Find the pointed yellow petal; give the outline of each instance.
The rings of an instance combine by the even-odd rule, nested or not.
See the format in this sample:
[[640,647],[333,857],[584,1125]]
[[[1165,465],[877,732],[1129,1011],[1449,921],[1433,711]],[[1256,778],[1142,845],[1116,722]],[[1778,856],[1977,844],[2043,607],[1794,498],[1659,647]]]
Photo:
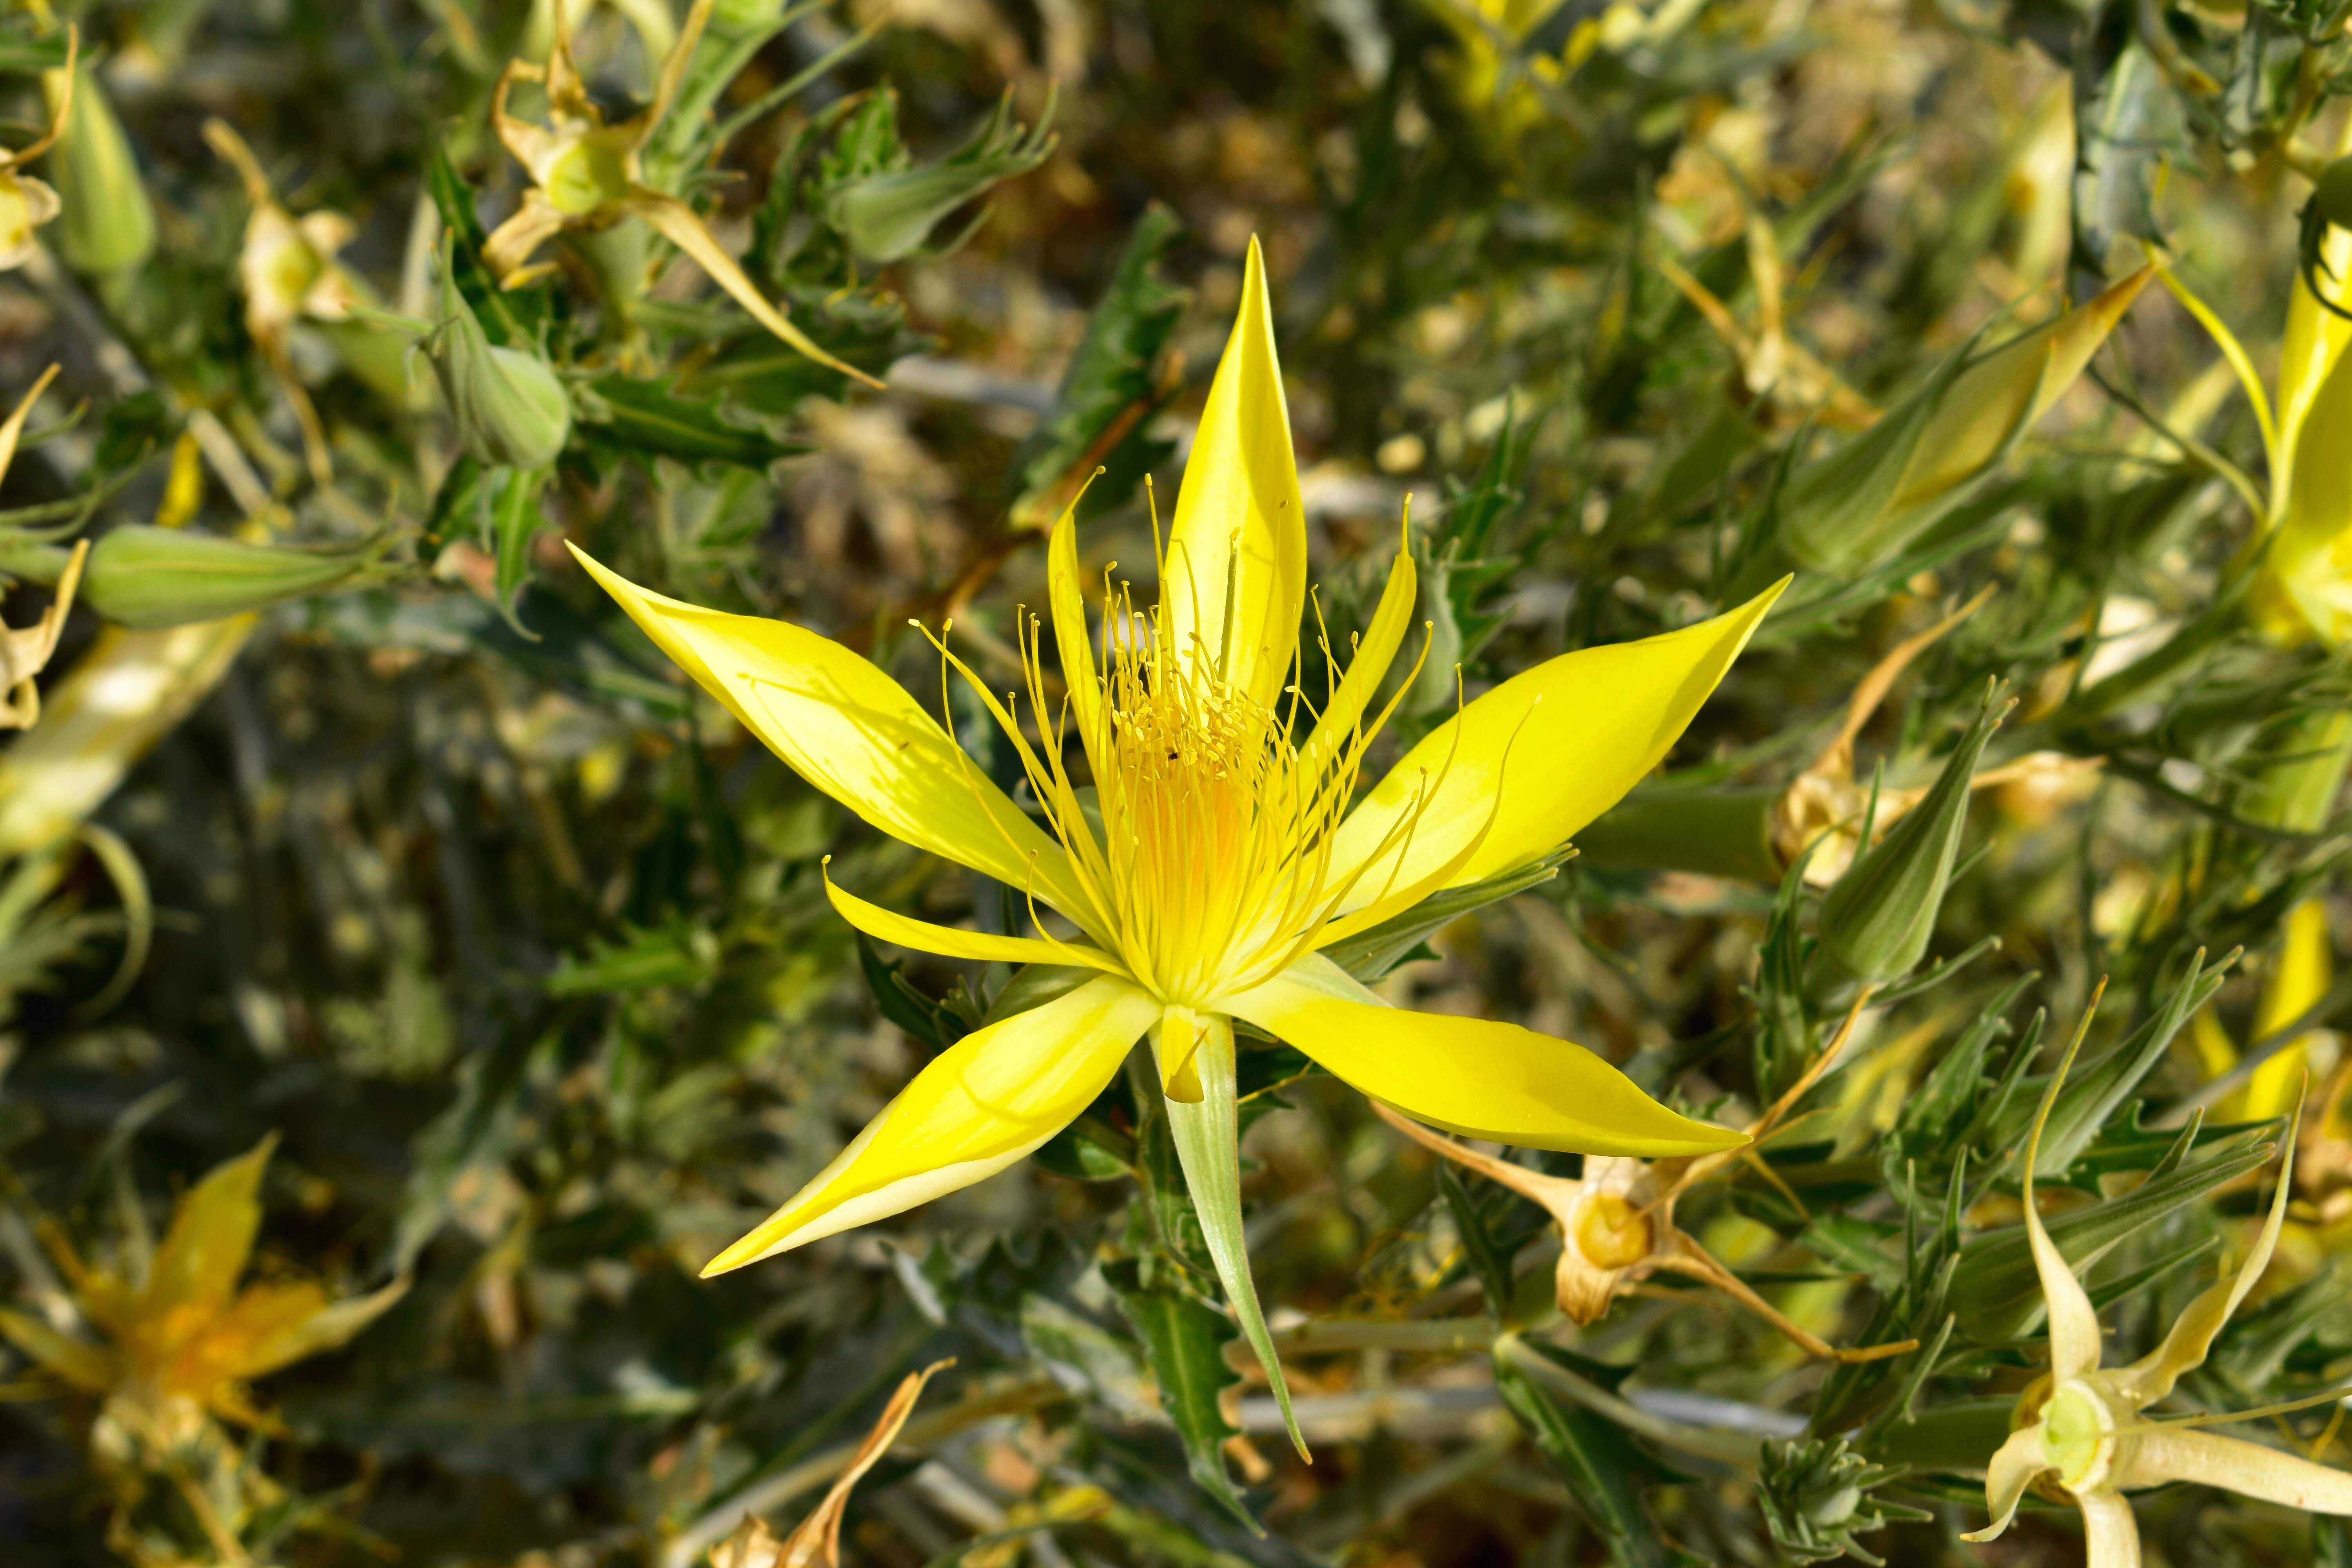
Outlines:
[[1417,572],[1408,543],[1400,547],[1387,584],[1370,625],[1349,659],[1345,649],[1332,649],[1334,657],[1345,660],[1345,671],[1301,752],[1299,774],[1307,779],[1319,779],[1328,766],[1351,745],[1370,703],[1408,634],[1418,603]]
[[823,349],[764,297],[688,205],[678,198],[635,186],[625,205],[691,257],[708,275],[772,333],[806,357],[878,390],[884,383]]
[[[2312,409],[2313,400],[2352,341],[2352,321],[2326,307],[2299,274],[2292,287],[2278,374],[2277,436],[2272,480],[2275,491],[2283,491],[2290,482],[2297,442]],[[2352,232],[2331,225],[2321,249],[2321,266],[2338,281],[2330,288],[2337,304],[2345,304],[2343,279],[2352,278]]]
[[2347,544],[2352,542],[2352,445],[2339,434],[2352,425],[2352,355],[2338,355],[2325,379],[2310,396],[2302,427],[2312,437],[2305,442],[2299,433],[2283,463],[2291,469],[2264,568],[2317,636],[2335,646],[2352,639],[2352,559],[2347,559]]
[[516,276],[537,247],[563,229],[565,216],[556,208],[544,191],[534,185],[526,191],[516,210],[488,237],[483,247],[483,259],[505,287],[515,287]]
[[1270,708],[1288,679],[1306,587],[1306,531],[1261,249],[1251,238],[1238,314],[1218,369],[1185,467],[1160,585],[1163,623],[1180,654],[1203,653],[1214,664],[1222,660],[1224,678]]
[[661,648],[801,775],[886,833],[1022,889],[1029,887],[1066,913],[1085,907],[1071,875],[1066,854],[970,763],[943,729],[905,689],[868,661],[829,639],[783,621],[704,610],[636,587],[574,548],[572,554]]
[[143,1316],[155,1317],[190,1304],[215,1312],[226,1306],[248,1258],[262,1218],[257,1192],[278,1138],[272,1132],[247,1154],[215,1167],[184,1194],[153,1258],[139,1307]]
[[58,373],[59,366],[52,364],[41,373],[32,386],[4,422],[0,422],[0,476],[5,476],[12,463],[25,425],[37,399]]
[[1034,1009],[977,1030],[934,1060],[823,1171],[769,1219],[713,1259],[702,1272],[714,1275],[899,1212],[992,1175],[1038,1148],[1087,1107],[1108,1083],[1134,1043],[1160,1015],[1160,1004],[1129,983],[1105,975]]
[[0,1336],[49,1372],[86,1392],[101,1394],[110,1392],[121,1373],[117,1358],[106,1348],[65,1335],[40,1320],[0,1308]]
[[832,882],[825,873],[826,891],[835,910],[853,927],[879,942],[954,958],[1019,964],[1079,965],[1122,976],[1126,969],[1104,951],[1091,945],[968,931],[937,924],[900,915],[849,893]]
[[1504,1023],[1392,1008],[1319,954],[1302,961],[1272,981],[1217,1002],[1216,1007],[1267,1030],[1370,1096],[1427,1123],[1463,1135],[1530,1147],[1651,1158],[1706,1153],[1747,1142],[1743,1133],[1687,1119],[1657,1103],[1608,1063],[1580,1046]]
[[1992,1517],[1986,1529],[1963,1535],[1962,1539],[1972,1542],[1988,1542],[1997,1538],[2007,1530],[2027,1489],[2037,1477],[2052,1468],[2042,1448],[2042,1427],[2036,1423],[2011,1433],[1989,1461],[1986,1485],[1988,1506]]
[[2313,1513],[2352,1516],[2352,1475],[2283,1451],[2200,1430],[2159,1424],[2144,1431],[2125,1449],[2125,1462],[2114,1484],[2141,1488],[2181,1480],[2212,1486]]
[[[1448,885],[1462,885],[1525,865],[1557,848],[1616,802],[1663,760],[1787,584],[1782,581],[1736,610],[1672,634],[1563,654],[1503,683],[1425,737],[1360,804],[1335,837],[1330,874],[1333,884],[1358,877],[1340,910],[1354,910],[1451,859],[1495,816],[1486,838]],[[1407,839],[1381,848],[1425,789],[1430,795]],[[1503,761],[1517,742],[1507,779]]]
[[2127,1499],[2111,1491],[2101,1491],[2078,1498],[2084,1521],[2086,1549],[2085,1568],[2139,1568],[2142,1560],[2135,1517]]
[[318,1306],[299,1317],[291,1316],[252,1339],[233,1375],[240,1379],[257,1377],[346,1344],[399,1301],[410,1287],[407,1279],[398,1279],[374,1291]]

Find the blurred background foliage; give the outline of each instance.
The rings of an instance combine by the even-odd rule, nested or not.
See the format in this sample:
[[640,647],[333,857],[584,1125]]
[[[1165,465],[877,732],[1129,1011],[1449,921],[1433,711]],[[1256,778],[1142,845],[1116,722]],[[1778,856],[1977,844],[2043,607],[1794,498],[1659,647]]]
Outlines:
[[[687,19],[661,0],[565,8],[503,0],[37,0],[0,22],[12,146],[63,139],[0,174],[0,393],[29,403],[0,500],[11,739],[0,752],[0,1541],[11,1563],[693,1565],[753,1512],[784,1531],[841,1473],[902,1376],[953,1355],[845,1516],[844,1552],[876,1564],[1382,1564],[2080,1561],[2074,1511],[2043,1503],[1985,1549],[1977,1480],[2042,1352],[2017,1200],[2023,1133],[2051,1061],[2102,976],[2110,987],[2038,1167],[2057,1236],[2131,1353],[2245,1244],[2304,1069],[2313,1080],[2287,1239],[2255,1298],[2180,1394],[2192,1410],[2290,1401],[2345,1381],[2352,1144],[2335,1039],[2348,673],[2327,611],[2352,501],[2352,399],[2324,385],[2345,331],[2318,303],[2350,260],[2345,5],[2147,0],[720,0],[631,177],[687,208],[835,368],[778,337],[642,221],[554,237],[502,289],[483,247],[532,184],[492,123],[499,74],[570,32],[590,102],[616,124],[646,103]],[[1382,984],[1400,1001],[1516,1020],[1591,1045],[1657,1092],[1736,1122],[1802,1089],[1761,1151],[1683,1192],[1673,1222],[1801,1333],[1903,1354],[1826,1363],[1698,1279],[1635,1271],[1569,1316],[1549,1284],[1565,1241],[1525,1188],[1454,1167],[1280,1051],[1247,1053],[1248,1234],[1317,1462],[1299,1463],[1207,1270],[1165,1127],[1121,1086],[1031,1163],[910,1214],[707,1283],[697,1273],[996,1001],[1004,973],[863,947],[824,905],[818,863],[892,906],[1004,930],[1006,890],[873,837],[692,691],[568,562],[567,538],[665,593],[817,626],[932,690],[918,616],[1009,680],[1016,607],[1043,597],[1042,530],[1079,490],[1087,562],[1150,560],[1143,476],[1170,496],[1255,233],[1268,252],[1323,616],[1340,637],[1367,618],[1407,494],[1433,647],[1394,739],[1550,653],[1678,627],[1790,566],[1799,581],[1668,763],[1548,879],[1441,923]],[[2173,1565],[2352,1561],[2338,1526],[2198,1488],[2141,1500],[2148,1559]],[[2245,1430],[2340,1463],[2326,1404]],[[1010,786],[1018,764],[958,692],[951,716],[977,761]],[[1826,1076],[1801,1080],[1864,984],[1874,1005]]]

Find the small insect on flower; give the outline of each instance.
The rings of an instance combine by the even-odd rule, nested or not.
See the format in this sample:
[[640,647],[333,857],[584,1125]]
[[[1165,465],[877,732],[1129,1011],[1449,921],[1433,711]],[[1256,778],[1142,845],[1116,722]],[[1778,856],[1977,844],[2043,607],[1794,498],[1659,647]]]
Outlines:
[[2217,1417],[2155,1418],[2144,1413],[2168,1395],[2180,1376],[2200,1365],[2229,1318],[2263,1275],[2278,1240],[2293,1184],[2294,1129],[2290,1120],[2281,1181],[2263,1228],[2235,1276],[2222,1279],[2191,1302],[2154,1352],[2125,1367],[2103,1368],[2101,1331],[2091,1299],[2042,1225],[2035,1202],[2034,1180],[2043,1129],[2097,1008],[2095,994],[2042,1100],[2026,1152],[2022,1178],[2024,1223],[2048,1312],[2049,1372],[2028,1386],[2018,1404],[2019,1427],[1990,1459],[1986,1485],[1990,1525],[1963,1539],[1990,1542],[2006,1531],[2027,1489],[2039,1486],[2074,1502],[2083,1513],[2091,1568],[2138,1568],[2141,1546],[2126,1491],[2182,1481],[2210,1485],[2312,1512],[2352,1515],[2352,1476],[2294,1454],[2199,1429],[2213,1422],[2249,1420],[2318,1400]]
[[78,63],[78,29],[68,26],[63,92],[53,110],[47,129],[34,142],[22,149],[0,152],[0,270],[16,269],[31,258],[37,247],[34,230],[56,218],[62,208],[58,195],[47,183],[20,172],[23,166],[47,151],[61,137],[71,109],[72,87]]
[[874,666],[825,638],[782,622],[714,613],[649,593],[578,556],[652,639],[804,777],[887,833],[1025,891],[1076,930],[1013,937],[944,927],[896,914],[827,882],[835,910],[875,940],[958,958],[1048,966],[1070,980],[1051,1000],[975,1030],[935,1060],[805,1189],[708,1266],[719,1273],[894,1214],[992,1174],[1039,1148],[1105,1091],[1139,1037],[1149,1035],[1180,1161],[1223,1287],[1286,1413],[1287,1396],[1251,1282],[1238,1192],[1235,1019],[1288,1043],[1375,1100],[1466,1137],[1599,1155],[1693,1156],[1740,1144],[1745,1136],[1672,1112],[1591,1051],[1508,1023],[1392,1007],[1325,954],[1441,892],[1523,867],[1554,852],[1660,763],[1780,593],[1779,585],[1717,617],[1658,637],[1562,654],[1503,683],[1436,728],[1351,806],[1368,750],[1390,714],[1372,702],[1406,638],[1418,597],[1412,552],[1401,550],[1372,619],[1344,672],[1326,642],[1330,695],[1317,715],[1298,689],[1307,542],[1261,252],[1251,244],[1236,324],[1213,384],[1159,567],[1160,603],[1148,616],[1106,574],[1102,638],[1092,637],[1073,511],[1066,510],[1048,540],[1049,616],[1066,698],[1048,699],[1045,619],[1026,615],[1017,629],[1036,735],[940,642],[1023,761],[1045,827],[983,775],[923,707]]
[[[1916,1340],[1846,1351],[1832,1346],[1780,1313],[1674,1222],[1675,1206],[1696,1184],[1722,1171],[1746,1150],[1661,1160],[1588,1155],[1580,1178],[1552,1177],[1439,1136],[1376,1101],[1374,1111],[1407,1136],[1465,1168],[1476,1172],[1547,1209],[1561,1231],[1562,1249],[1555,1273],[1556,1302],[1571,1321],[1586,1326],[1604,1317],[1621,1289],[1663,1269],[1713,1284],[1817,1358],[1867,1363],[1916,1350]],[[1866,990],[1853,1005],[1836,1035],[1796,1085],[1746,1130],[1749,1138],[1759,1142],[1770,1134],[1841,1054],[1870,999]]]
[[247,1382],[346,1343],[397,1301],[408,1287],[403,1279],[367,1295],[337,1300],[316,1282],[271,1280],[238,1287],[261,1223],[258,1186],[276,1142],[274,1133],[247,1153],[215,1168],[183,1196],[163,1240],[140,1269],[87,1265],[57,1228],[44,1221],[39,1227],[80,1317],[104,1335],[103,1344],[62,1330],[41,1318],[0,1308],[0,1336],[65,1384],[104,1400],[103,1419],[158,1453],[200,1426],[207,1415],[245,1426],[268,1427],[271,1420],[253,1405]]
[[[89,543],[84,540],[76,545],[56,585],[52,602],[32,626],[14,629],[0,624],[0,730],[28,730],[38,719],[41,700],[35,680],[55,655],[88,556]],[[0,479],[5,478],[30,410],[58,371],[54,364],[45,371],[0,427]]]
[[[509,289],[526,282],[539,271],[525,265],[540,246],[565,230],[593,232],[640,217],[691,258],[762,326],[808,358],[878,388],[881,382],[824,350],[764,297],[685,200],[646,184],[641,156],[676,99],[715,1],[697,0],[676,44],[663,63],[652,105],[628,120],[611,125],[588,93],[574,59],[562,0],[555,0],[551,50],[544,68],[520,58],[510,60],[497,84],[490,109],[497,135],[534,182],[516,211],[486,240],[484,258]],[[506,105],[517,81],[544,82],[550,124],[535,125],[511,117]]]

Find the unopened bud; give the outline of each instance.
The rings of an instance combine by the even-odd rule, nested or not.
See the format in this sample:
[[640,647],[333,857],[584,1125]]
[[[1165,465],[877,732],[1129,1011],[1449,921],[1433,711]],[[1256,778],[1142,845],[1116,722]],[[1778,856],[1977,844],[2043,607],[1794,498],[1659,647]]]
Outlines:
[[107,533],[91,551],[82,585],[82,600],[106,618],[135,629],[147,630],[224,618],[336,588],[363,571],[375,552],[373,545],[311,547],[249,544],[183,528],[124,525]]
[[[1012,99],[1008,92],[991,118],[962,149],[939,163],[911,168],[884,168],[854,175],[834,188],[826,199],[826,215],[860,257],[881,265],[901,260],[922,247],[939,223],[998,182],[1034,168],[1051,153],[1055,140],[1047,131],[1054,112],[1050,102],[1034,132],[1012,119]],[[871,142],[896,148],[895,123],[875,126]],[[877,97],[867,113],[877,118],[891,116],[887,97]]]
[[[1843,581],[1887,561],[1958,502],[2074,383],[2154,271],[2144,268],[2080,307],[1989,351],[1950,363],[1923,388],[1859,437],[1795,473],[1777,500],[1777,542],[1790,562]],[[1778,575],[1780,563],[1758,568]]]
[[[157,221],[127,136],[95,74],[83,63],[77,66],[61,135],[49,155],[47,171],[62,208],[58,225],[59,245],[68,265],[83,274],[109,274],[143,264],[154,250]],[[44,72],[43,89],[53,111],[64,102],[68,79],[63,68]]]
[[441,282],[442,321],[431,342],[430,353],[446,402],[466,449],[483,463],[533,469],[551,464],[565,445],[571,423],[570,401],[562,383],[550,365],[531,353],[491,344],[471,309],[455,285],[445,253]]
[[1826,969],[1827,990],[1835,992],[1852,984],[1883,984],[1909,973],[1924,956],[1949,882],[1971,795],[1971,780],[1985,746],[2009,708],[1990,689],[1984,706],[1917,806],[1858,857],[1823,900],[1820,910],[1818,953]]

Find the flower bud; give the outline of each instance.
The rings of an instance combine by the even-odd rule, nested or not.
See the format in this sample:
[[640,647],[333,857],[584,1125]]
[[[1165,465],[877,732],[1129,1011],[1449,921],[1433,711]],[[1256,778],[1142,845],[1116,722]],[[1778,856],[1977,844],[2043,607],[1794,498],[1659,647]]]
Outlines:
[[140,524],[118,527],[100,539],[91,552],[82,584],[82,600],[106,618],[136,629],[156,629],[224,618],[336,588],[363,571],[374,552],[373,544],[309,547],[248,544],[213,534]]
[[[1776,542],[1786,562],[1845,581],[1887,561],[1959,501],[2075,381],[2154,271],[2145,268],[2080,307],[1985,353],[1954,358],[1920,391],[1836,451],[1797,470],[1776,500]],[[1786,563],[1769,560],[1755,570],[1768,577],[1779,575]]]
[[1951,874],[1971,794],[1971,781],[1983,750],[2008,709],[1990,689],[1983,707],[1917,807],[1861,855],[1824,898],[1820,910],[1818,953],[1825,967],[1826,990],[1834,992],[1852,983],[1883,984],[1908,973],[1924,957]]
[[[58,229],[61,252],[70,268],[83,274],[111,273],[143,264],[154,252],[156,217],[125,132],[89,67],[77,65],[62,133],[49,157],[48,173],[62,207]],[[53,111],[66,100],[68,79],[64,69],[44,72],[43,88]]]
[[430,353],[446,402],[466,449],[484,463],[522,468],[545,468],[562,450],[572,421],[569,396],[555,372],[537,355],[521,350],[492,345],[454,281],[445,255],[441,280],[442,323],[430,342]]
[[[826,215],[861,258],[881,265],[901,260],[924,246],[937,224],[998,182],[1038,166],[1053,151],[1051,102],[1034,132],[1012,120],[1012,100],[1008,91],[991,118],[964,147],[939,163],[919,167],[884,167],[843,180],[826,196]],[[875,122],[865,139],[868,146],[890,148],[893,162],[899,158],[891,100],[885,95],[873,100],[865,117]],[[843,140],[856,138],[856,127]]]

